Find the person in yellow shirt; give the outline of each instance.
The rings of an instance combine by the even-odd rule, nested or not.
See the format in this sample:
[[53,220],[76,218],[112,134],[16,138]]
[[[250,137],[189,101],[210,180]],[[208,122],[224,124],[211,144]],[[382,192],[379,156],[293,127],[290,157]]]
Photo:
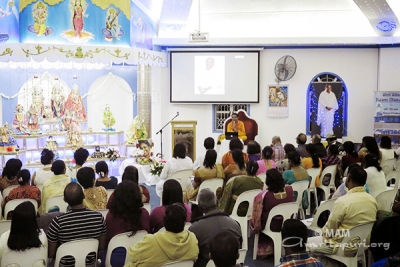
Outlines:
[[[247,140],[247,137],[245,127],[243,122],[238,119],[238,114],[236,113],[232,113],[231,118],[232,118],[231,122],[228,123],[226,131],[229,132],[238,132],[238,138],[242,140],[243,141]],[[220,136],[220,141],[221,141],[225,139],[225,135],[224,134]]]

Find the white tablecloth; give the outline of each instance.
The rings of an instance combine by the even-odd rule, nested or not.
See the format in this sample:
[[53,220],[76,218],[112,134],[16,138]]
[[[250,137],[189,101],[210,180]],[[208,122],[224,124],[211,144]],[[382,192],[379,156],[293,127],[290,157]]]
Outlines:
[[121,164],[119,168],[119,174],[122,175],[124,171],[127,166],[133,166],[137,168],[138,169],[139,177],[139,183],[143,183],[147,185],[154,185],[161,180],[158,176],[155,176],[150,173],[150,165],[144,165],[136,163],[136,159],[132,158],[128,158],[130,159],[125,159]]

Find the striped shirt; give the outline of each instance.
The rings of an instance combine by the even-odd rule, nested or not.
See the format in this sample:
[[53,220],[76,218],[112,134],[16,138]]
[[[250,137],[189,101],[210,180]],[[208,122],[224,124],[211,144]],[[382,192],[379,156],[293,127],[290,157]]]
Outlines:
[[310,257],[308,253],[300,253],[298,254],[294,254],[283,256],[281,257],[280,261],[280,265],[277,265],[277,267],[295,267],[293,266],[302,267],[323,267],[322,263],[316,259],[312,257]]
[[[53,219],[48,230],[47,237],[49,242],[57,242],[61,244],[71,241],[91,238],[98,239],[101,235],[105,235],[107,231],[106,224],[102,215],[98,212],[85,209],[81,209],[77,210],[71,210],[64,214],[60,215]],[[62,266],[74,266],[74,259],[71,257],[63,257],[61,262]],[[95,259],[95,253],[90,253],[86,260],[86,264],[93,264]]]

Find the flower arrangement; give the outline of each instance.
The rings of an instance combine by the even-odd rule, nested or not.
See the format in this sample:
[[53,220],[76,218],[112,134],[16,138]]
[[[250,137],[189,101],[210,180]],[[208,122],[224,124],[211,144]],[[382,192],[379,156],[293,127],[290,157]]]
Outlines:
[[105,157],[111,161],[115,161],[117,158],[121,158],[120,157],[119,151],[113,148],[108,148],[105,153]]
[[161,173],[164,167],[164,163],[161,161],[153,161],[153,162],[150,166],[150,173],[155,176],[160,176]]

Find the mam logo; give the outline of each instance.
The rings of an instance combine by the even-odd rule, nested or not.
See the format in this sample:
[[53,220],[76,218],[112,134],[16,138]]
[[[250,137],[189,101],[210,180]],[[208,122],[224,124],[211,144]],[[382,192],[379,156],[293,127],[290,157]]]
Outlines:
[[324,237],[331,238],[339,238],[350,237],[350,232],[349,230],[341,229],[342,230],[338,229],[334,230],[335,229],[326,229],[323,231],[319,231],[318,230],[317,235],[323,235]]

